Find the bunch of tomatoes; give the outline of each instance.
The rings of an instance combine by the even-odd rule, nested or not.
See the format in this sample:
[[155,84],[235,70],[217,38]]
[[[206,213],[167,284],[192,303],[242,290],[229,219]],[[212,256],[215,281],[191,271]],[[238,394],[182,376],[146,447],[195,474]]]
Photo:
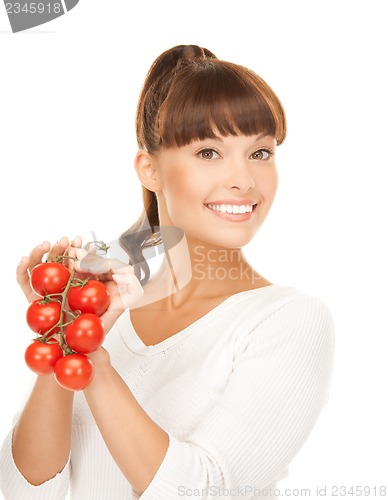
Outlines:
[[103,323],[100,317],[108,308],[110,301],[109,293],[104,283],[98,280],[87,278],[83,280],[75,277],[74,271],[70,272],[63,262],[46,262],[36,265],[30,272],[30,283],[33,290],[40,298],[32,302],[27,311],[26,318],[28,326],[39,336],[26,348],[25,359],[27,365],[31,370],[40,375],[54,374],[55,379],[59,385],[66,389],[74,391],[82,390],[91,382],[94,372],[93,364],[87,354],[96,351],[102,344],[105,338],[105,332]]

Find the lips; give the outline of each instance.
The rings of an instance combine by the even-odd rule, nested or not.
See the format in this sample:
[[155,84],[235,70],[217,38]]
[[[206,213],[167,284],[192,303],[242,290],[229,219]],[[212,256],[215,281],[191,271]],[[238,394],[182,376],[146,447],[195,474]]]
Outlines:
[[205,205],[220,205],[224,204],[228,205],[254,205],[258,203],[254,200],[250,199],[222,199],[218,200],[212,200],[208,202],[205,203]]

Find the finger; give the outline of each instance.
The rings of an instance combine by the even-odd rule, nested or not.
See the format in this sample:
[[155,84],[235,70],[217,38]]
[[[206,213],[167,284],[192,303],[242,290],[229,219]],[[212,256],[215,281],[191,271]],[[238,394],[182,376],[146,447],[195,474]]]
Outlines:
[[39,245],[32,250],[29,256],[29,264],[28,268],[31,272],[31,269],[41,262],[43,257],[50,249],[50,242],[46,241]]
[[[83,247],[77,247],[78,248],[72,247],[69,250],[69,254],[74,257],[71,261],[72,268],[76,271],[78,278],[82,279],[89,278],[94,279],[98,274],[98,262],[96,266],[94,263],[95,259],[99,260],[101,258],[95,254],[96,250],[96,247],[91,247],[87,250]],[[91,269],[92,271],[88,270]]]
[[110,271],[110,266],[107,260],[95,254],[89,253],[82,249],[76,249],[78,261],[74,263],[76,271],[84,273],[90,273],[96,275],[107,273]]
[[49,260],[55,261],[57,257],[63,255],[65,251],[69,246],[69,239],[66,237],[62,237],[59,241],[54,244],[51,249],[48,256]]
[[107,259],[95,254],[90,253],[83,249],[76,249],[76,252],[78,260],[75,264],[76,271],[86,273],[90,273],[96,275],[102,275],[111,273],[113,269],[114,270],[124,268],[128,268],[129,266],[123,262],[117,259]]
[[116,275],[119,281],[122,276],[121,282],[125,282],[123,280],[129,280],[135,275],[134,268],[132,265],[125,264],[125,267],[121,261],[115,260],[112,264],[112,266],[108,272],[99,275],[99,279],[102,281],[109,281],[113,279],[113,275]]
[[72,241],[71,240],[70,246],[77,248],[81,248],[82,246],[82,238],[80,235],[76,235]]
[[114,272],[115,275],[130,275],[130,276],[134,275],[134,267],[133,265],[125,264],[120,261],[116,259],[116,260],[112,261],[113,263],[114,264],[110,267]]
[[36,297],[30,285],[30,279],[28,271],[30,264],[30,259],[24,256],[21,260],[17,267],[16,272],[16,277],[17,281],[28,301],[30,302],[36,298]]
[[63,260],[63,264],[67,266],[70,272],[72,272],[74,268],[74,264],[76,260],[78,260],[76,252],[76,248],[79,248],[78,249],[82,247],[82,238],[80,235],[76,235],[70,243],[68,248],[65,250],[64,255],[68,256],[69,258]]
[[76,252],[76,248],[72,246],[69,246],[66,251],[65,254],[68,258],[63,259],[63,264],[67,267],[71,274],[72,270],[73,272],[75,262],[77,259]]
[[124,273],[122,274],[113,274],[112,277],[117,286],[123,308],[126,309],[135,305],[138,301],[144,294],[144,290],[141,284],[134,274],[130,273]]
[[28,270],[30,263],[30,262],[29,258],[24,256],[21,260],[17,267],[16,272],[16,277],[18,284],[22,287],[28,284],[29,284],[29,279]]

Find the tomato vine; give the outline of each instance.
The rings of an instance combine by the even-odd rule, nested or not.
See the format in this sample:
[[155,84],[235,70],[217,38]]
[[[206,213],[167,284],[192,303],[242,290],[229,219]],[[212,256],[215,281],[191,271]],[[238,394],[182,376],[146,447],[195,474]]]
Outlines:
[[[110,298],[108,290],[103,282],[89,277],[82,279],[78,277],[73,265],[71,272],[63,262],[67,259],[71,259],[76,262],[78,258],[68,255],[60,255],[54,261],[50,259],[37,265],[31,270],[30,277],[31,286],[35,293],[42,298],[32,302],[27,311],[26,317],[29,327],[38,335],[28,347],[25,353],[25,360],[28,367],[39,375],[53,374],[58,384],[69,390],[82,390],[92,381],[94,369],[92,361],[85,355],[98,349],[103,343],[105,336],[104,324],[100,318],[108,308],[110,303]],[[106,253],[108,248],[103,241],[88,242],[83,249],[89,250],[92,243],[97,250],[101,250]]]

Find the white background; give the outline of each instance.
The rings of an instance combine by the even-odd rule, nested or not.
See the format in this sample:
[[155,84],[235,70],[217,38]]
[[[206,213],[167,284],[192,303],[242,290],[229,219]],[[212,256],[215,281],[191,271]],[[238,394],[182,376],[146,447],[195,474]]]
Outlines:
[[142,81],[152,61],[164,50],[176,44],[197,44],[207,47],[220,58],[243,64],[256,71],[274,88],[285,106],[290,130],[286,142],[278,149],[279,189],[270,216],[245,252],[255,268],[274,283],[292,285],[321,297],[331,309],[336,325],[336,359],[330,400],[309,439],[291,465],[289,477],[278,484],[280,488],[311,488],[310,498],[316,498],[316,487],[325,488],[329,498],[333,486],[387,485],[387,346],[387,207],[386,194],[387,146],[387,99],[386,52],[388,41],[383,1],[199,1],[191,3],[150,1],[143,2],[83,0],[69,13],[45,25],[13,35],[3,8],[0,17],[1,78],[0,83],[1,246],[1,297],[0,368],[1,398],[0,439],[4,438],[32,377],[22,359],[31,335],[25,323],[26,303],[14,280],[16,263],[34,246],[47,239],[53,242],[62,236],[80,234],[90,241],[92,231],[105,242],[117,238],[140,214],[142,193],[132,165],[135,153],[134,112]]

